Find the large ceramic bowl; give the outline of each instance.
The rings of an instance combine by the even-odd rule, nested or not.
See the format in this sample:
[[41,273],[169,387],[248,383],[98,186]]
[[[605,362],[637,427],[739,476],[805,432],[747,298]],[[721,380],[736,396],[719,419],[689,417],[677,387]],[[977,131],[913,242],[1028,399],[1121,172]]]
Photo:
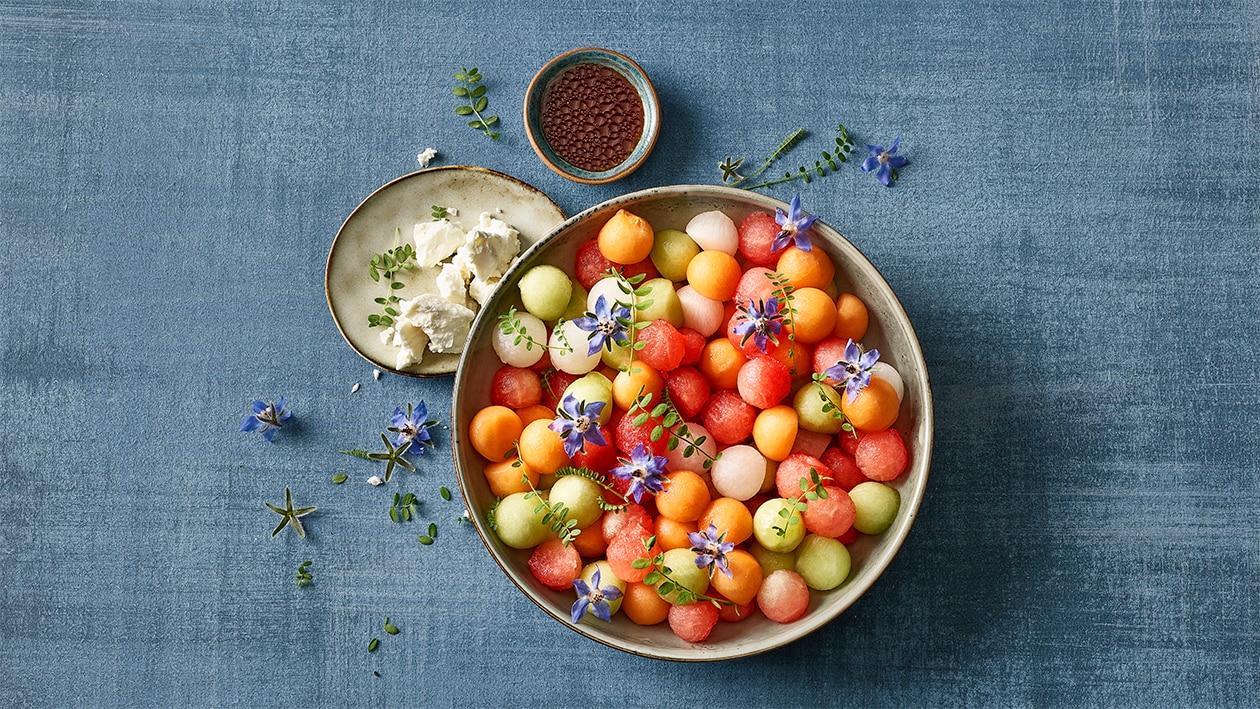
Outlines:
[[460,484],[475,526],[491,556],[523,594],[558,621],[591,639],[633,654],[669,660],[706,661],[736,658],[760,653],[794,641],[830,622],[859,598],[887,568],[910,531],[925,490],[929,469],[933,432],[932,403],[928,375],[917,337],[898,299],[873,265],[832,227],[820,220],[813,229],[815,248],[822,247],[835,261],[839,290],[856,294],[868,305],[870,325],[862,345],[880,349],[882,359],[893,365],[904,378],[905,395],[896,425],[912,454],[909,469],[890,485],[900,491],[901,507],[892,526],[880,535],[862,535],[849,547],[853,562],[851,574],[841,586],[828,592],[811,591],[810,609],[804,617],[790,624],[776,624],[760,614],[739,623],[719,623],[705,643],[691,644],[676,637],[666,623],[642,628],[620,614],[609,624],[588,621],[575,625],[569,621],[574,592],[553,592],[535,580],[526,566],[530,552],[512,549],[501,543],[486,524],[484,512],[495,502],[483,474],[484,460],[471,447],[465,429],[478,409],[489,404],[490,379],[501,365],[491,345],[499,313],[520,302],[516,282],[527,269],[543,263],[557,264],[571,273],[576,248],[596,235],[601,225],[621,207],[647,219],[657,229],[682,228],[698,213],[720,208],[738,223],[751,211],[773,211],[788,206],[767,196],[719,186],[682,185],[639,191],[605,202],[568,219],[524,254],[504,280],[505,285],[479,313],[456,374],[452,415],[452,444]]

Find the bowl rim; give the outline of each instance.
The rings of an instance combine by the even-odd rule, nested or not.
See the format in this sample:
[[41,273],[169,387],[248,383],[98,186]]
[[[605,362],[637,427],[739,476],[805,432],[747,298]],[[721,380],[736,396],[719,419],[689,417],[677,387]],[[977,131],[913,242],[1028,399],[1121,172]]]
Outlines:
[[[523,121],[527,137],[536,154],[549,169],[567,179],[584,184],[604,184],[624,178],[638,169],[651,153],[659,136],[660,120],[660,108],[659,99],[651,79],[639,64],[629,57],[616,51],[598,47],[582,47],[570,50],[555,57],[542,66],[531,80],[524,94],[523,105]],[[531,98],[544,89],[541,83],[543,77],[555,67],[579,54],[607,55],[628,64],[638,73],[647,89],[646,93],[637,91],[650,120],[645,120],[645,132],[636,146],[647,144],[641,156],[630,164],[623,163],[608,171],[597,173],[589,173],[597,177],[587,177],[570,171],[550,158],[540,143],[545,141],[545,137],[536,135],[530,110]],[[653,129],[648,132],[649,124]]]
[[[678,662],[707,662],[739,659],[775,650],[809,635],[835,620],[866,593],[890,566],[903,547],[920,509],[930,473],[934,434],[934,411],[930,376],[917,333],[900,299],[882,274],[864,254],[837,230],[820,219],[815,225],[832,232],[834,245],[860,264],[865,263],[878,278],[876,285],[890,296],[912,345],[913,364],[923,373],[921,439],[926,443],[925,450],[915,452],[911,465],[921,467],[922,473],[913,485],[901,491],[902,507],[892,525],[881,534],[893,535],[893,544],[868,577],[853,585],[844,587],[846,599],[825,616],[815,611],[791,623],[782,625],[783,632],[770,641],[736,652],[721,653],[697,643],[697,653],[673,652],[671,648],[661,647],[658,652],[620,645],[585,629],[535,596],[532,590],[520,584],[491,545],[481,519],[474,511],[460,461],[459,450],[464,435],[457,419],[459,401],[475,333],[481,332],[483,318],[497,317],[492,308],[483,306],[474,320],[454,377],[450,412],[450,445],[458,485],[473,525],[490,557],[514,586],[527,598],[546,613],[577,634],[611,648],[641,657]],[[744,200],[768,209],[786,209],[789,204],[764,194],[719,185],[682,184],[649,188],[621,195],[592,206],[565,220],[522,254],[503,276],[501,283],[509,284],[516,279],[537,252],[546,249],[554,239],[574,225],[600,211],[609,210],[653,196],[684,196],[693,193]],[[499,290],[491,302],[495,303],[505,291]]]

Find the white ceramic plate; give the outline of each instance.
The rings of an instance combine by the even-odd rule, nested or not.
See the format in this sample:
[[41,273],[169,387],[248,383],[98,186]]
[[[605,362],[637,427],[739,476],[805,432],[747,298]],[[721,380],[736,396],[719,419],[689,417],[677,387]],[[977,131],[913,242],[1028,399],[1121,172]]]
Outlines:
[[[422,362],[402,370],[395,369],[396,349],[381,342],[379,328],[370,328],[367,316],[380,310],[373,298],[387,295],[387,284],[371,280],[368,267],[372,256],[395,246],[395,231],[399,232],[400,243],[411,243],[415,223],[431,221],[433,205],[459,210],[452,220],[467,229],[475,225],[480,214],[486,211],[515,228],[520,234],[522,253],[566,219],[564,213],[546,194],[515,178],[483,168],[464,166],[445,166],[418,171],[389,182],[372,193],[349,215],[332,243],[326,267],[326,296],[334,320],[351,348],[380,369],[413,376],[439,376],[452,374],[458,365],[459,354],[436,354],[426,351]],[[400,278],[408,285],[396,293],[404,299],[427,292],[437,292],[431,275],[412,272]],[[469,297],[468,306],[476,310],[477,303]]]

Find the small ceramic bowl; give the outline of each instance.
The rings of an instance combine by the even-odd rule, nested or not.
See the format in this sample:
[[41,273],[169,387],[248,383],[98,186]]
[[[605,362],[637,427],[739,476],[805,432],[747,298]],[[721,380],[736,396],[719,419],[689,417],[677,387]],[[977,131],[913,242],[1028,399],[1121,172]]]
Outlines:
[[471,446],[466,430],[475,412],[490,404],[491,379],[502,365],[491,346],[499,314],[513,306],[521,308],[517,283],[528,269],[544,263],[558,265],[572,274],[577,247],[593,238],[616,210],[624,208],[644,218],[658,230],[684,228],[694,215],[719,208],[738,224],[750,213],[788,207],[784,203],[763,195],[720,186],[683,185],[642,190],[602,203],[568,219],[526,252],[504,278],[502,285],[477,316],[457,371],[453,395],[451,438],[458,478],[473,523],[495,562],[523,594],[551,616],[582,635],[628,653],[662,659],[689,661],[721,660],[757,654],[797,640],[831,621],[863,595],[891,562],[910,531],[926,487],[933,441],[933,411],[928,373],[915,332],[898,299],[874,266],[832,227],[819,220],[813,228],[813,245],[830,255],[836,268],[836,284],[840,291],[856,294],[868,307],[870,323],[862,345],[880,350],[881,357],[900,373],[906,387],[896,426],[910,451],[910,467],[889,485],[899,491],[901,504],[892,526],[879,535],[862,535],[848,547],[852,558],[852,572],[839,587],[826,592],[812,591],[808,614],[793,623],[779,624],[759,614],[738,623],[719,622],[705,643],[691,644],[676,637],[667,624],[640,627],[619,613],[610,624],[598,620],[573,624],[569,615],[575,592],[552,592],[535,579],[527,566],[531,551],[507,548],[487,525],[486,512],[495,501],[483,472],[486,462]]
[[[660,110],[654,87],[641,67],[628,57],[606,49],[583,48],[570,51],[551,60],[535,75],[526,92],[524,103],[524,121],[530,142],[544,164],[563,177],[580,183],[595,184],[611,182],[622,178],[636,170],[652,150],[659,132]],[[632,149],[618,150],[626,156],[615,164],[607,165],[607,160],[595,161],[582,157],[586,152],[577,146],[567,147],[562,143],[571,132],[559,127],[551,131],[552,141],[544,130],[544,109],[547,104],[549,90],[557,79],[570,70],[579,69],[584,66],[613,71],[626,81],[642,105],[642,132]],[[600,126],[592,126],[597,131],[601,129],[607,134],[609,126],[602,124],[608,116],[595,116],[587,106],[574,109],[575,122],[589,115],[592,122],[599,121]]]

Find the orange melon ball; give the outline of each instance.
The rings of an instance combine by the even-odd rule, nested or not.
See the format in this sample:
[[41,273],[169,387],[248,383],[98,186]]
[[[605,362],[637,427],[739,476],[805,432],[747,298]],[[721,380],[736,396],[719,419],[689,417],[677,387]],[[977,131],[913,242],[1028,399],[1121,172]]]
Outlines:
[[677,522],[693,522],[698,520],[710,501],[708,488],[703,479],[694,472],[684,470],[667,474],[664,490],[656,495],[657,510],[660,514]]
[[846,392],[841,394],[841,411],[854,427],[862,431],[876,431],[888,428],[898,419],[900,403],[894,386],[882,378],[872,377],[868,386],[864,387],[851,402]]
[[782,252],[776,265],[776,270],[787,277],[792,286],[798,289],[807,288],[824,289],[835,277],[835,270],[830,258],[820,247],[815,247],[806,253],[793,245]]
[[682,548],[686,549],[692,546],[688,534],[696,532],[698,528],[696,522],[678,522],[661,515],[656,518],[654,525],[654,532],[657,538],[657,542],[662,550],[666,550]]
[[621,208],[601,228],[597,238],[598,249],[603,256],[612,262],[624,265],[634,264],[644,260],[650,255],[654,242],[654,231],[650,224],[642,218]]
[[612,388],[613,403],[622,410],[629,410],[635,401],[644,394],[651,394],[652,406],[661,402],[661,393],[665,385],[664,377],[655,369],[640,361],[635,361],[627,371],[619,371],[613,379]]
[[[530,468],[517,458],[511,458],[505,461],[493,462],[486,465],[484,469],[484,474],[492,494],[501,498],[513,494],[531,491],[530,485],[537,487],[540,481],[540,474]],[[525,477],[530,481],[527,485]]]
[[732,576],[728,577],[720,570],[714,572],[710,581],[712,587],[729,600],[741,606],[750,603],[759,591],[762,583],[762,568],[751,553],[737,548],[726,555],[727,564]]
[[699,369],[709,382],[712,388],[716,390],[737,388],[739,371],[749,359],[728,338],[719,338],[709,342],[702,351]]
[[543,475],[550,475],[570,464],[570,459],[564,448],[564,439],[555,431],[548,428],[552,421],[540,419],[532,422],[522,430],[518,447],[518,452],[523,462],[531,468]]
[[687,281],[696,292],[705,297],[718,302],[728,301],[734,296],[742,274],[738,261],[732,255],[719,251],[702,251],[691,260],[687,267]]
[[712,501],[702,514],[697,525],[698,529],[707,530],[710,524],[714,525],[719,535],[725,534],[724,541],[736,544],[740,544],[750,538],[753,532],[752,526],[753,522],[752,514],[743,502],[732,498],[720,497]]
[[538,404],[536,404],[516,410],[521,419],[523,426],[527,426],[532,422],[537,420],[544,419],[549,422],[555,419],[556,415],[555,411],[551,408]]
[[850,293],[842,293],[837,300],[836,307],[837,314],[833,335],[842,340],[851,339],[856,342],[860,341],[866,333],[869,323],[869,313],[864,303],[856,296]]
[[793,330],[797,341],[805,343],[817,343],[833,334],[837,312],[834,300],[819,288],[807,287],[795,290],[792,294],[791,306],[795,311],[792,316]]
[[482,409],[475,414],[469,425],[469,440],[474,449],[485,458],[492,461],[500,461],[508,459],[524,427],[518,414],[505,406],[492,405]]
[[672,605],[658,593],[655,586],[649,586],[639,582],[629,582],[624,592],[621,608],[622,612],[636,624],[645,626],[659,624],[667,618]]
[[782,461],[790,455],[798,431],[799,423],[798,414],[792,406],[778,405],[761,411],[754,420],[753,439],[758,451],[769,460]]

